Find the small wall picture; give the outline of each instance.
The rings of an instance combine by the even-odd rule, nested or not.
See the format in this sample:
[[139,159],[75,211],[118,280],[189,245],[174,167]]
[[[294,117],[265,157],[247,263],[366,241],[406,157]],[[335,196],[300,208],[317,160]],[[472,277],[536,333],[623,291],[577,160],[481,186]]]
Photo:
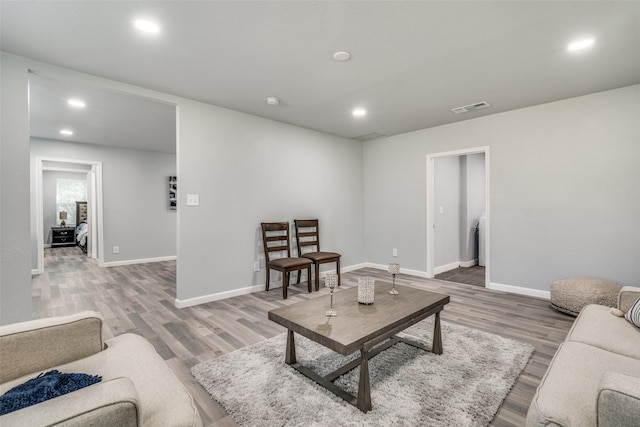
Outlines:
[[177,210],[177,177],[175,176],[169,176],[169,209],[172,210]]

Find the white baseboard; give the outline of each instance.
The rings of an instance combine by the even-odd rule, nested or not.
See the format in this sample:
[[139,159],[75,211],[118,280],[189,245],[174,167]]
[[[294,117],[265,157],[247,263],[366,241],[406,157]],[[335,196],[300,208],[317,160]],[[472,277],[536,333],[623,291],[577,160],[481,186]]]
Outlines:
[[449,271],[453,270],[461,266],[460,261],[456,261],[456,262],[451,263],[440,266],[438,266],[434,267],[434,275],[440,274]]
[[487,289],[489,289],[507,292],[517,294],[535,297],[543,299],[550,300],[550,291],[543,291],[535,289],[519,287],[510,285],[500,284],[491,282],[487,285]]
[[[176,308],[184,308],[228,298],[252,293],[262,291],[264,290],[264,284],[262,284],[229,291],[219,292],[220,293],[206,295],[199,297],[181,300],[177,298],[175,300],[175,304]],[[272,287],[279,287],[277,286],[269,286]],[[280,282],[280,287],[282,286]]]
[[478,259],[472,259],[474,260],[465,261],[461,261],[460,263],[460,267],[467,268],[472,267],[478,264]]
[[175,256],[168,256],[164,257],[160,257],[141,259],[128,260],[108,262],[99,262],[99,267],[109,267],[129,265],[136,264],[140,264],[157,262],[166,261],[176,260],[178,258]]
[[[175,306],[178,308],[184,308],[237,296],[244,295],[256,292],[260,292],[264,290],[264,283],[238,289],[211,294],[198,297],[185,299],[182,300],[175,298]],[[490,283],[486,288],[489,289],[530,296],[545,299],[551,298],[549,292],[514,286],[494,283]],[[364,268],[372,268],[387,271],[388,267],[386,264],[363,263],[352,265],[341,268],[341,273],[349,272]],[[400,273],[423,278],[429,278],[426,272],[422,271],[409,269],[401,267]],[[270,282],[270,289],[281,288],[282,284],[281,281]],[[335,270],[321,271],[320,276],[323,277],[329,273],[335,273]]]
[[[428,278],[426,272],[415,270],[404,268],[401,265],[400,272],[401,274],[405,274],[419,277],[424,278]],[[384,264],[364,263],[364,267],[373,268],[381,270],[388,271],[388,265]]]

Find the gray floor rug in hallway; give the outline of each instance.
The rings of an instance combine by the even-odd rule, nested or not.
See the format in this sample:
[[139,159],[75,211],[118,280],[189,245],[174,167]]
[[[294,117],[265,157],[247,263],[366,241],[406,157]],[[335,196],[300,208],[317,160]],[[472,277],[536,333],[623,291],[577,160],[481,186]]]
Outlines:
[[[532,346],[495,335],[442,321],[444,355],[436,355],[399,342],[370,360],[372,410],[365,414],[285,364],[284,357],[286,333],[270,339],[196,365],[191,370],[195,378],[227,411],[241,426],[485,426],[489,424],[507,394],[534,351]],[[296,334],[296,355],[299,362],[323,375],[333,371],[358,354],[344,357]],[[401,335],[424,343],[430,348],[434,321],[430,317],[408,329]],[[353,394],[357,394],[359,367],[337,379],[335,383]]]

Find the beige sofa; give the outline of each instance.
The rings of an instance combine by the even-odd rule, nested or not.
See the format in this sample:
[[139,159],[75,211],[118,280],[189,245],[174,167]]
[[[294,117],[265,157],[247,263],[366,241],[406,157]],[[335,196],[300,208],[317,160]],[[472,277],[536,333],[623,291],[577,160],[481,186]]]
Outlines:
[[[598,305],[588,305],[581,310],[566,338],[557,351],[531,402],[526,421],[526,427],[543,426],[582,427],[591,426],[614,426],[619,427],[640,425],[640,329],[624,318],[615,316],[609,307]],[[623,287],[618,294],[618,309],[626,313],[640,294],[640,287]]]
[[0,420],[1,427],[20,426],[177,426],[201,426],[202,422],[193,399],[172,371],[147,340],[135,334],[126,334],[104,341],[102,317],[96,312],[83,312],[75,315],[29,321],[0,327],[0,396],[14,387],[42,373],[55,369],[65,373],[81,373],[102,376],[102,381],[87,387],[2,416]]

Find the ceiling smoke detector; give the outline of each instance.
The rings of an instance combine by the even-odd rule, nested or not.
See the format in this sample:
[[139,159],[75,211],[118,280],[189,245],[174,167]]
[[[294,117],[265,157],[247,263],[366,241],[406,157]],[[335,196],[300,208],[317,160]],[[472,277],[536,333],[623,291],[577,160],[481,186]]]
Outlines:
[[490,107],[491,105],[485,101],[484,101],[464,106],[451,109],[454,113],[459,114]]

